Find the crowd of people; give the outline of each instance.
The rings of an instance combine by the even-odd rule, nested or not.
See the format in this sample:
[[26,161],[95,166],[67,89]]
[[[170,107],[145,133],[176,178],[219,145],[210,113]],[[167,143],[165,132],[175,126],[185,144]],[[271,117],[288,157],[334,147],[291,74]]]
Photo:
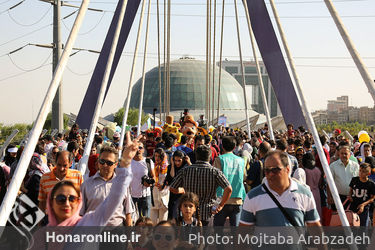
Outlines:
[[[188,138],[184,135],[180,138],[173,134],[165,132],[160,135],[148,130],[137,137],[134,132],[126,134],[124,144],[119,146],[120,134],[116,131],[109,140],[105,131],[97,131],[88,161],[88,174],[80,173],[79,166],[87,138],[87,131],[81,131],[76,123],[68,134],[44,135],[38,142],[20,191],[28,196],[46,215],[40,226],[129,226],[140,225],[153,226],[160,225],[195,226],[306,226],[329,226],[332,213],[336,208],[311,133],[301,127],[295,128],[289,123],[287,131],[274,133],[275,140],[271,140],[267,126],[250,133],[218,126],[206,135],[195,135],[194,144],[187,145]],[[336,129],[330,138],[321,135],[320,140],[342,203],[348,200],[348,209],[360,215],[360,226],[369,226],[374,222],[375,176],[375,147],[373,139],[361,143],[357,135],[352,141],[342,135],[340,130]],[[0,199],[2,200],[19,161],[23,148],[15,145],[8,145],[0,173]],[[169,240],[160,236],[151,240],[142,242],[142,247],[155,241]]]

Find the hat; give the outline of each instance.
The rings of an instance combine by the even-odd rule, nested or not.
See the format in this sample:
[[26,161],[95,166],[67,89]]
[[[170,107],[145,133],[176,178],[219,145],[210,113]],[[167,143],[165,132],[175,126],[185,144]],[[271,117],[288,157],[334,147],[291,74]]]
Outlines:
[[334,131],[338,133],[336,134],[341,134],[341,130],[340,129],[335,129]]
[[10,153],[17,153],[18,149],[17,147],[11,147],[13,148],[9,148],[7,151]]
[[120,133],[119,132],[115,132],[113,135],[113,137],[119,138],[120,137]]

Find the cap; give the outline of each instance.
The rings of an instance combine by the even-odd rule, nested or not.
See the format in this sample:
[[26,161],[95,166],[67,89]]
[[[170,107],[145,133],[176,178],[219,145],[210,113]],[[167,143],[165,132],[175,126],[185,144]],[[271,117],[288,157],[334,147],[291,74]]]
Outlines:
[[18,149],[17,147],[11,147],[13,148],[9,148],[7,151],[10,153],[17,153]]

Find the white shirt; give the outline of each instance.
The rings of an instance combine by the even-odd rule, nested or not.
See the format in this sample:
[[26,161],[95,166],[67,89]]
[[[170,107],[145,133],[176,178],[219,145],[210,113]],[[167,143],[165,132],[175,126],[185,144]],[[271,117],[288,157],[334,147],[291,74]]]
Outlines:
[[[132,160],[131,165],[131,169],[133,174],[133,178],[131,184],[130,183],[131,192],[131,196],[134,198],[139,198],[149,196],[151,195],[151,192],[150,187],[145,187],[145,186],[141,184],[142,177],[145,175],[148,175],[148,171],[147,164],[145,159],[138,161]],[[150,160],[151,169],[154,169],[154,164],[152,160]]]
[[44,150],[46,151],[44,152],[48,154],[52,149],[53,149],[54,145],[52,142],[46,145],[45,146]]
[[334,180],[339,194],[342,195],[349,195],[350,188],[349,185],[352,178],[358,176],[359,172],[359,165],[355,162],[351,160],[350,159],[346,167],[345,165],[344,165],[340,159],[331,164],[330,167],[332,174]]
[[304,170],[305,169],[299,168],[297,168],[294,173],[292,177],[296,179],[301,183],[306,185],[306,174]]

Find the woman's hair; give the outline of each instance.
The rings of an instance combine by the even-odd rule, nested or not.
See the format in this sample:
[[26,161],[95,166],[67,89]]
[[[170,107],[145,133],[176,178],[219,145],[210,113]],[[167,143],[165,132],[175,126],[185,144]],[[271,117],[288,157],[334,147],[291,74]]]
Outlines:
[[[185,202],[190,202],[194,204],[196,208],[195,218],[196,218],[199,223],[200,219],[200,215],[199,202],[199,198],[195,193],[189,192],[187,192],[181,196],[179,200],[179,204],[178,207],[180,212],[181,210],[182,204]],[[177,222],[177,226],[180,226],[182,223],[182,218],[180,217],[175,221]]]
[[151,226],[152,228],[153,224],[152,220],[148,217],[141,216],[141,218],[140,216],[136,222],[135,221],[135,226],[137,226],[141,223],[144,223],[145,226]]
[[41,155],[45,153],[44,147],[43,143],[39,142],[38,142],[35,148],[35,151],[33,152],[37,153]]
[[309,169],[313,169],[316,165],[315,159],[313,155],[314,154],[308,153],[307,153],[303,155],[302,162],[303,167]]
[[180,157],[183,161],[181,166],[187,165],[186,164],[186,160],[183,158],[187,155],[183,152],[184,151],[178,150],[174,152],[172,158],[173,161],[175,158],[176,157]]
[[164,150],[162,148],[159,148],[155,149],[154,155],[156,153],[158,153],[160,156],[161,161],[163,161],[166,155]]
[[50,198],[52,201],[53,199],[53,198],[58,189],[64,186],[68,186],[73,188],[77,193],[78,197],[80,197],[80,191],[79,187],[76,187],[72,182],[68,181],[61,181],[56,184],[55,185],[51,191]]

